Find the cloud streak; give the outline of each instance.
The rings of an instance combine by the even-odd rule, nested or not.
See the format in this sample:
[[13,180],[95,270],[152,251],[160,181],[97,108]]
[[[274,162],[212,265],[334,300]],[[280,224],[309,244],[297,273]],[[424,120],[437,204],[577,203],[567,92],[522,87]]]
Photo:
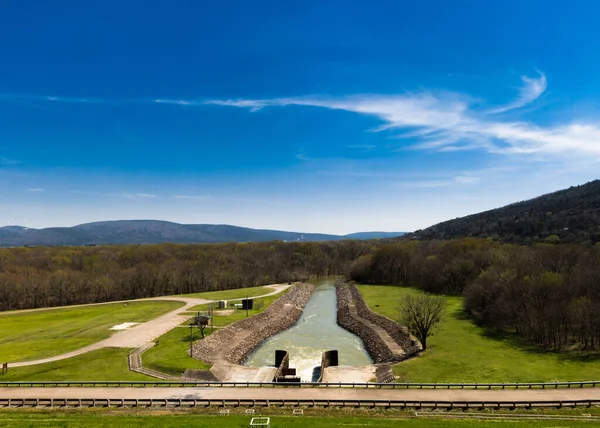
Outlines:
[[158,195],[154,194],[144,193],[123,193],[122,196],[133,199],[153,199],[158,198]]
[[415,188],[419,189],[447,187],[456,185],[463,186],[472,186],[477,184],[481,181],[480,177],[465,175],[459,175],[446,179],[435,180],[409,181],[405,181],[398,183],[397,187],[408,188]]
[[520,108],[538,99],[547,89],[547,83],[546,76],[541,72],[539,78],[530,78],[526,76],[521,77],[523,84],[519,91],[519,97],[511,103],[507,105],[490,110],[489,113],[502,113],[511,110]]
[[11,166],[18,165],[22,162],[15,160],[0,156],[0,166]]
[[108,99],[98,98],[83,98],[59,96],[45,96],[21,94],[0,93],[0,101],[16,102],[27,101],[49,102],[54,103],[63,103],[76,104],[80,103],[87,104],[112,104],[115,102]]
[[207,196],[201,195],[175,195],[171,197],[175,199],[190,200],[203,200],[208,198]]
[[[563,124],[542,126],[531,122],[505,120],[491,113],[500,113],[520,108],[538,99],[547,89],[546,74],[540,73],[538,77],[523,76],[518,98],[510,104],[489,110],[481,110],[469,95],[452,92],[412,92],[396,95],[382,95],[372,94],[337,97],[318,95],[261,99],[177,99],[161,98],[118,101],[98,98],[81,98],[0,94],[0,101],[25,99],[49,102],[76,103],[139,103],[188,107],[217,106],[247,109],[253,113],[268,108],[284,108],[288,106],[299,106],[344,111],[379,118],[381,125],[366,132],[386,132],[398,141],[396,150],[425,150],[443,152],[482,150],[497,154],[530,155],[579,155],[600,157],[600,129],[599,124],[579,121]],[[372,146],[364,150],[373,150]]]
[[[484,150],[492,153],[512,154],[565,155],[578,154],[600,156],[600,128],[595,124],[574,122],[569,124],[554,126],[540,126],[524,121],[507,121],[490,119],[488,114],[473,107],[469,97],[455,93],[426,93],[396,95],[358,95],[342,98],[318,96],[256,100],[213,100],[204,102],[208,104],[244,108],[254,111],[269,107],[304,106],[340,110],[377,117],[384,123],[373,132],[390,131],[398,132],[394,137],[407,142],[400,150],[411,149],[439,151]],[[541,85],[536,91],[531,90],[530,94],[540,92]]]

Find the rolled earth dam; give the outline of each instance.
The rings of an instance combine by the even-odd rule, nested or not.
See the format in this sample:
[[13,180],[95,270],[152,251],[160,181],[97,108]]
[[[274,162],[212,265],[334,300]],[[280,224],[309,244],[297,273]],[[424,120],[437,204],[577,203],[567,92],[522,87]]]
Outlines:
[[296,324],[290,328],[266,340],[243,364],[256,367],[265,366],[273,366],[275,351],[281,349],[289,352],[290,360],[290,367],[296,368],[298,374],[303,381],[316,381],[319,377],[319,369],[323,352],[331,350],[339,350],[339,366],[364,366],[373,362],[360,338],[339,326],[337,322],[337,307],[336,288],[332,280],[321,284],[316,287]]

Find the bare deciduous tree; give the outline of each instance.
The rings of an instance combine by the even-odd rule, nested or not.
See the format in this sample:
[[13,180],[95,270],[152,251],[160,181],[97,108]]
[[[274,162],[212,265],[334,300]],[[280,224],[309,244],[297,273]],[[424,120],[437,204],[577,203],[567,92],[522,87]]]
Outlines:
[[432,333],[435,326],[441,321],[446,302],[443,297],[428,295],[413,296],[409,295],[400,303],[400,317],[401,323],[407,327],[411,333],[415,335],[422,344],[424,351],[427,347],[427,339]]

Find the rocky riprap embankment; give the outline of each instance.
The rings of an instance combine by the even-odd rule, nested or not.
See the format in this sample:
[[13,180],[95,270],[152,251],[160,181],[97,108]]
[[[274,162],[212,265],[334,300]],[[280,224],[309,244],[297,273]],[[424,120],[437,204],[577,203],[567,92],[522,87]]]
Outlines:
[[266,310],[257,315],[234,323],[193,344],[193,358],[212,363],[227,362],[233,364],[242,364],[262,342],[272,336],[293,326],[298,320],[314,289],[314,285],[301,283],[295,285],[284,295],[271,304]]
[[342,327],[360,337],[375,363],[394,362],[401,361],[410,357],[421,350],[421,344],[409,334],[406,328],[399,325],[388,318],[373,312],[368,306],[354,285],[341,284],[336,287],[338,324]]

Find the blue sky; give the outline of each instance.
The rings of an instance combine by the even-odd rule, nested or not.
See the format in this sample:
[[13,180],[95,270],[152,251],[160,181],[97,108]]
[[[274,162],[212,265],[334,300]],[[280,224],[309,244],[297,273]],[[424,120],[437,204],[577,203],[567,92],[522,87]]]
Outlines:
[[67,226],[98,220],[150,218],[189,223],[219,223],[300,231],[343,233],[365,230],[408,231],[596,179],[600,170],[600,34],[597,30],[600,6],[596,1],[341,1],[125,1],[0,1],[0,225],[17,224],[32,227]]

